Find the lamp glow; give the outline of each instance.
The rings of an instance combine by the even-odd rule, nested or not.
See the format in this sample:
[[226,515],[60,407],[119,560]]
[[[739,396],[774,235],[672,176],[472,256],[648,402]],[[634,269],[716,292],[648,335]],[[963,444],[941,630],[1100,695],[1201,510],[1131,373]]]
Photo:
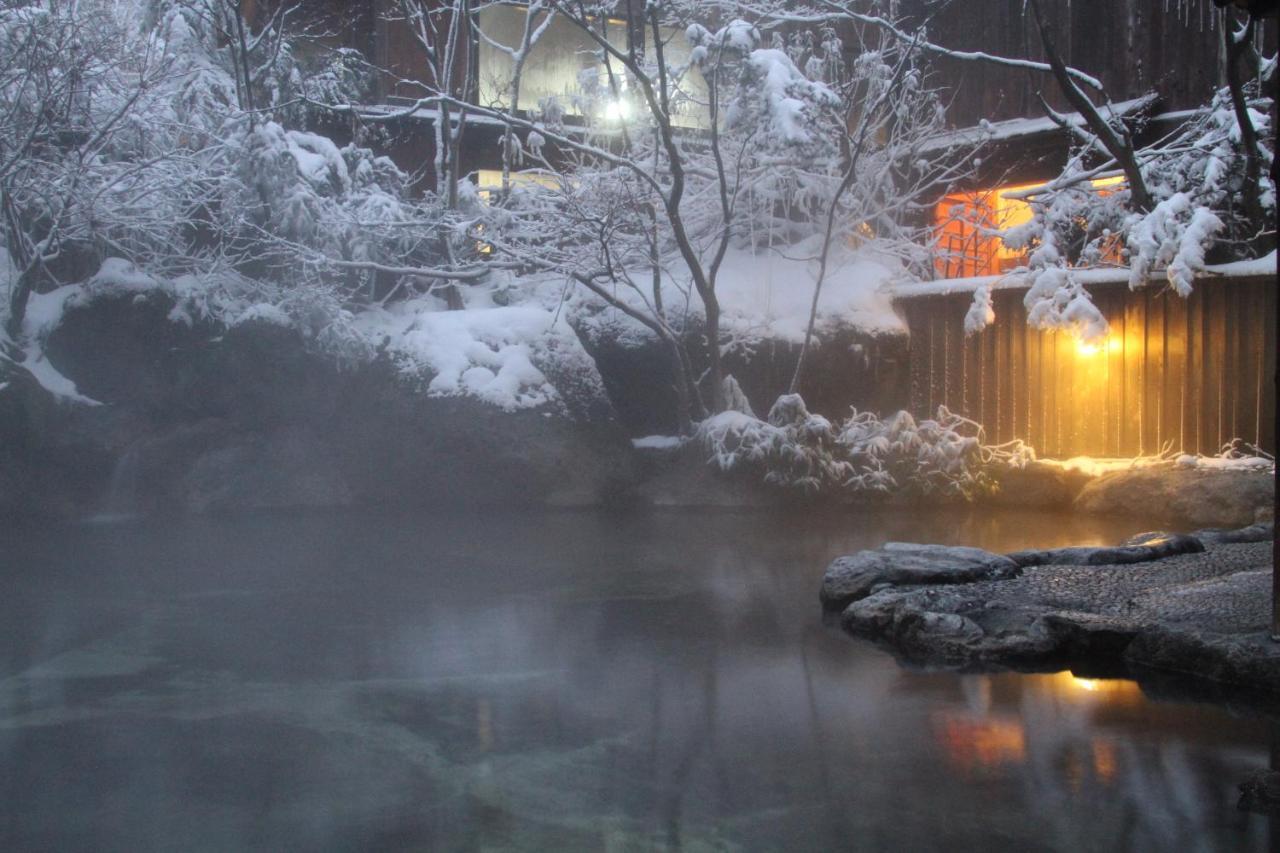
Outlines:
[[611,100],[606,104],[604,112],[605,116],[609,121],[622,122],[627,121],[631,116],[632,109],[629,102],[621,99]]
[[1091,358],[1103,351],[1103,345],[1098,342],[1079,339],[1076,344],[1077,355],[1084,358]]

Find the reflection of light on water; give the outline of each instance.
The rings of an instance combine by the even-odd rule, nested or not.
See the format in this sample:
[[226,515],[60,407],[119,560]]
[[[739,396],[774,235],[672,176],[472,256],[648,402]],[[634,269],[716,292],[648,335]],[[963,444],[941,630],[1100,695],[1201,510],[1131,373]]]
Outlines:
[[933,723],[935,737],[945,751],[948,761],[957,769],[966,773],[1026,761],[1026,734],[1021,721],[1004,718],[976,718],[942,712],[934,716]]
[[1124,704],[1140,701],[1142,692],[1135,682],[1122,679],[1094,679],[1078,677],[1066,671],[1044,678],[1052,692],[1060,698],[1072,704],[1092,704],[1097,701]]
[[1093,766],[1096,777],[1105,784],[1110,784],[1115,778],[1118,766],[1118,761],[1115,747],[1112,743],[1095,737],[1092,742]]

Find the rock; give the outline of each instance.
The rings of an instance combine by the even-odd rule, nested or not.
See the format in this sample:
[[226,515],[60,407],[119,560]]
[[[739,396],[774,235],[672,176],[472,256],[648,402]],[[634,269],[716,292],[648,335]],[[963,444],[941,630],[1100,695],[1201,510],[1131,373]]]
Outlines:
[[940,601],[939,597],[947,598],[946,593],[918,589],[907,591],[889,588],[853,602],[842,612],[841,623],[849,632],[886,642],[901,655],[910,659],[936,662],[965,663],[977,657],[979,646],[987,635],[982,627],[966,615],[950,611],[948,602]]
[[1193,626],[1152,626],[1138,634],[1125,650],[1125,659],[1131,664],[1158,669],[1217,682],[1244,685],[1255,689],[1280,690],[1280,644],[1270,639],[1268,631],[1257,631],[1247,634],[1225,634],[1200,630]]
[[1084,612],[1048,612],[1039,619],[1038,629],[1043,633],[1044,648],[1067,659],[1082,660],[1105,658],[1113,659],[1124,653],[1141,628],[1135,623],[1122,617]]
[[820,593],[821,602],[829,609],[840,609],[870,594],[873,589],[882,584],[901,586],[933,584],[956,584],[988,579],[1014,577],[1019,571],[1018,565],[1009,558],[976,548],[898,543],[888,543],[883,548],[838,558],[831,563],[825,573]]
[[137,435],[137,425],[133,420],[101,407],[93,408],[60,400],[43,388],[27,370],[0,355],[0,515],[73,516],[99,498],[112,470],[116,453],[129,435]]
[[1009,558],[1022,567],[1042,565],[1111,565],[1144,562],[1185,553],[1199,553],[1205,550],[1200,540],[1194,536],[1167,534],[1142,534],[1117,547],[1071,547],[1042,551],[1030,550],[1008,554]]
[[[871,334],[851,327],[832,324],[820,330],[808,357],[808,366],[798,390],[812,411],[836,419],[847,415],[851,406],[870,411],[896,411],[909,405],[907,374],[909,339],[902,334]],[[653,335],[630,321],[613,319],[607,314],[594,317],[576,316],[576,330],[599,369],[621,423],[631,435],[670,434],[678,429],[670,350]],[[732,375],[755,412],[766,413],[780,395],[787,394],[800,350],[799,343],[780,338],[762,340],[724,352],[724,374]],[[704,333],[696,319],[685,335],[695,376],[706,370]]]
[[201,454],[190,467],[181,483],[182,505],[195,513],[264,508],[344,507],[352,502],[352,492],[341,473],[332,463],[334,451],[309,428],[295,425],[266,435],[254,434],[242,443],[217,448]]
[[994,490],[982,496],[981,501],[998,506],[1009,506],[1021,508],[1068,508],[1091,478],[1088,474],[1041,462],[1032,462],[1022,467],[1001,467],[993,472]]
[[97,400],[160,416],[192,404],[191,389],[202,384],[197,373],[220,331],[207,324],[190,324],[169,320],[176,303],[170,294],[158,290],[138,294],[120,293],[69,304],[58,326],[50,332],[44,346],[47,359],[65,376],[75,382],[80,393]]
[[1274,524],[1269,521],[1256,523],[1247,527],[1235,529],[1208,529],[1195,531],[1192,536],[1207,545],[1271,541],[1274,537]]
[[603,385],[582,350],[566,344],[563,360],[549,352],[541,365],[560,398],[539,408],[506,411],[470,398],[430,396],[426,390],[431,376],[408,376],[386,357],[350,366],[312,348],[297,330],[276,323],[251,321],[228,328],[172,320],[173,298],[159,291],[141,296],[108,296],[73,305],[48,339],[47,352],[53,365],[103,406],[59,406],[20,383],[0,388],[0,512],[13,512],[11,494],[60,516],[93,515],[116,503],[120,512],[230,512],[268,507],[365,506],[581,506],[616,501],[633,485],[632,448],[614,419]]
[[[1224,542],[1136,562],[1066,565],[1030,565],[962,583],[928,582],[934,571],[893,573],[892,555],[904,545],[838,559],[828,570],[821,597],[828,607],[847,600],[840,619],[847,631],[879,641],[913,664],[1031,668],[1089,665],[1137,673],[1175,673],[1209,683],[1280,692],[1280,644],[1269,640],[1271,608],[1271,542]],[[1118,550],[1122,553],[1181,541],[1175,538]]]
[[1238,809],[1265,815],[1280,816],[1280,772],[1272,770],[1258,770],[1238,786],[1241,794],[1238,804]]
[[1197,527],[1241,527],[1253,523],[1260,508],[1274,505],[1275,477],[1269,473],[1254,471],[1220,471],[1167,467],[1149,467],[1116,472],[1099,478],[1086,485],[1073,504],[1078,511],[1114,515],[1147,514],[1157,506],[1170,518]]

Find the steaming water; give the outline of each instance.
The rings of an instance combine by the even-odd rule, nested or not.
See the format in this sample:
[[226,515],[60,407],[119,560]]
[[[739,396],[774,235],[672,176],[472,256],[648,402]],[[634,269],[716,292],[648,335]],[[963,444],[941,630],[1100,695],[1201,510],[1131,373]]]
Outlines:
[[1115,541],[1138,525],[1030,514],[831,518],[720,514],[664,514],[624,518],[601,514],[477,515],[428,519],[321,515],[0,531],[0,849],[9,850],[892,850],[1264,850],[1274,835],[1268,821],[1235,811],[1236,783],[1269,760],[1270,723],[1213,706],[1151,700],[1132,683],[1047,675],[958,675],[904,671],[886,654],[822,625],[816,593],[822,568],[832,556],[894,539],[967,543],[999,549]]

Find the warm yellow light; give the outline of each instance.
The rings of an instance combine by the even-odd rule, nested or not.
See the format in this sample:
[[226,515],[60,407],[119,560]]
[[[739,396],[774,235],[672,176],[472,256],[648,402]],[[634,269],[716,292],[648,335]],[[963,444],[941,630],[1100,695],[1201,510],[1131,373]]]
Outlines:
[[1109,336],[1095,339],[1075,338],[1075,344],[1076,354],[1081,358],[1092,358],[1104,352],[1114,353],[1120,351],[1123,343],[1116,337]]
[[1076,343],[1076,347],[1077,355],[1083,358],[1090,358],[1099,354],[1103,349],[1102,345],[1095,341],[1088,341],[1080,338]]
[[[1006,230],[1021,226],[1031,221],[1033,214],[1032,207],[1025,198],[1012,198],[1008,196],[1027,194],[1037,189],[1038,185],[1030,184],[1026,185],[1003,187],[994,192],[993,206],[995,213],[995,227]],[[1025,250],[1008,248],[1001,240],[997,248],[998,257],[1008,259],[1021,259],[1025,254]]]
[[1073,684],[1080,689],[1090,692],[1097,692],[1100,688],[1099,681],[1092,679],[1079,678],[1073,676]]

